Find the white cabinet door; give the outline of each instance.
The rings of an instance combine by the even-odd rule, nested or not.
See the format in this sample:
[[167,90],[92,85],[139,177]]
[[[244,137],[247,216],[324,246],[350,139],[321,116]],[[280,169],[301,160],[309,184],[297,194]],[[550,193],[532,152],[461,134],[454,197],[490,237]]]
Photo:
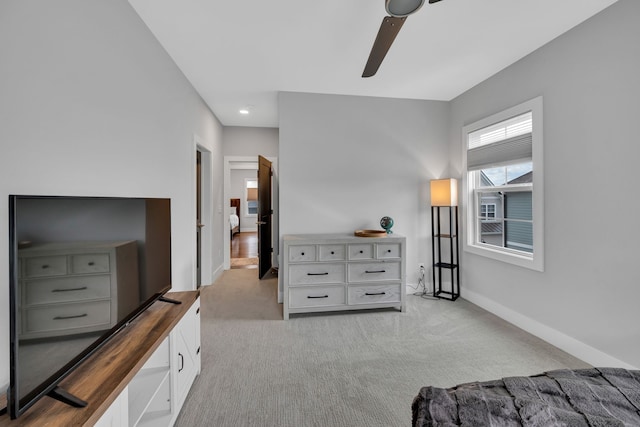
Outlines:
[[96,423],[93,427],[124,427],[128,425],[128,388],[125,388],[107,410]]
[[172,339],[173,355],[172,368],[175,380],[175,407],[178,413],[182,406],[190,388],[200,371],[200,300],[198,299],[183,318],[178,324],[172,333]]

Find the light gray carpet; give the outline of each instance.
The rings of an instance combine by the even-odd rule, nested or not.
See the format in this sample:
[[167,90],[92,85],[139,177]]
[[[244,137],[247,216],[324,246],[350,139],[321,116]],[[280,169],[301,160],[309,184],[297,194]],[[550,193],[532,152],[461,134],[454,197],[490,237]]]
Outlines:
[[202,289],[202,373],[196,380],[176,424],[183,426],[409,426],[411,422],[411,402],[422,386],[450,387],[461,383],[521,375],[529,375],[560,368],[583,368],[589,365],[501,320],[493,315],[461,299],[454,302],[428,300],[408,295],[407,312],[402,314],[394,309],[333,314],[294,315],[290,321],[282,321],[282,309],[276,299],[277,279],[258,281],[256,270],[228,270],[214,285]]

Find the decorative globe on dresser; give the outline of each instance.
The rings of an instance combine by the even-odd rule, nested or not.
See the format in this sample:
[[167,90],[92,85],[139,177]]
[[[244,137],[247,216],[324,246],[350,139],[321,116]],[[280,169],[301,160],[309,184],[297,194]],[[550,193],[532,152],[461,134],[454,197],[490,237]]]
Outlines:
[[392,234],[391,228],[392,228],[394,224],[394,220],[390,217],[389,216],[385,216],[381,218],[380,223],[381,227],[386,230],[387,235],[388,234]]

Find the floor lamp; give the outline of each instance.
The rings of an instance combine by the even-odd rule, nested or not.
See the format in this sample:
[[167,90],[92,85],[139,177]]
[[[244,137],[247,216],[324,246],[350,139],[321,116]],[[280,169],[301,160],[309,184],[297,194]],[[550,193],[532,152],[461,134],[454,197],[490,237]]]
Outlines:
[[[431,197],[432,248],[432,275],[434,290],[432,296],[453,301],[460,297],[459,245],[458,240],[458,206],[457,179],[440,179],[430,181]],[[448,208],[449,219],[448,224],[448,230],[442,231],[441,214],[441,208]],[[451,282],[451,287],[449,291],[442,288],[443,272],[450,270]],[[444,255],[442,245],[448,241],[448,257]]]

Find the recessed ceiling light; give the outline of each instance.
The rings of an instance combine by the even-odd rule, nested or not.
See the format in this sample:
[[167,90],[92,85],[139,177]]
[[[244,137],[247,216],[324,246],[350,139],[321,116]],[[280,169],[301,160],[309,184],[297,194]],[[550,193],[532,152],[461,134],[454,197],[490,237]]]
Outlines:
[[249,110],[245,108],[239,110],[239,113],[243,115],[247,115],[249,114]]

